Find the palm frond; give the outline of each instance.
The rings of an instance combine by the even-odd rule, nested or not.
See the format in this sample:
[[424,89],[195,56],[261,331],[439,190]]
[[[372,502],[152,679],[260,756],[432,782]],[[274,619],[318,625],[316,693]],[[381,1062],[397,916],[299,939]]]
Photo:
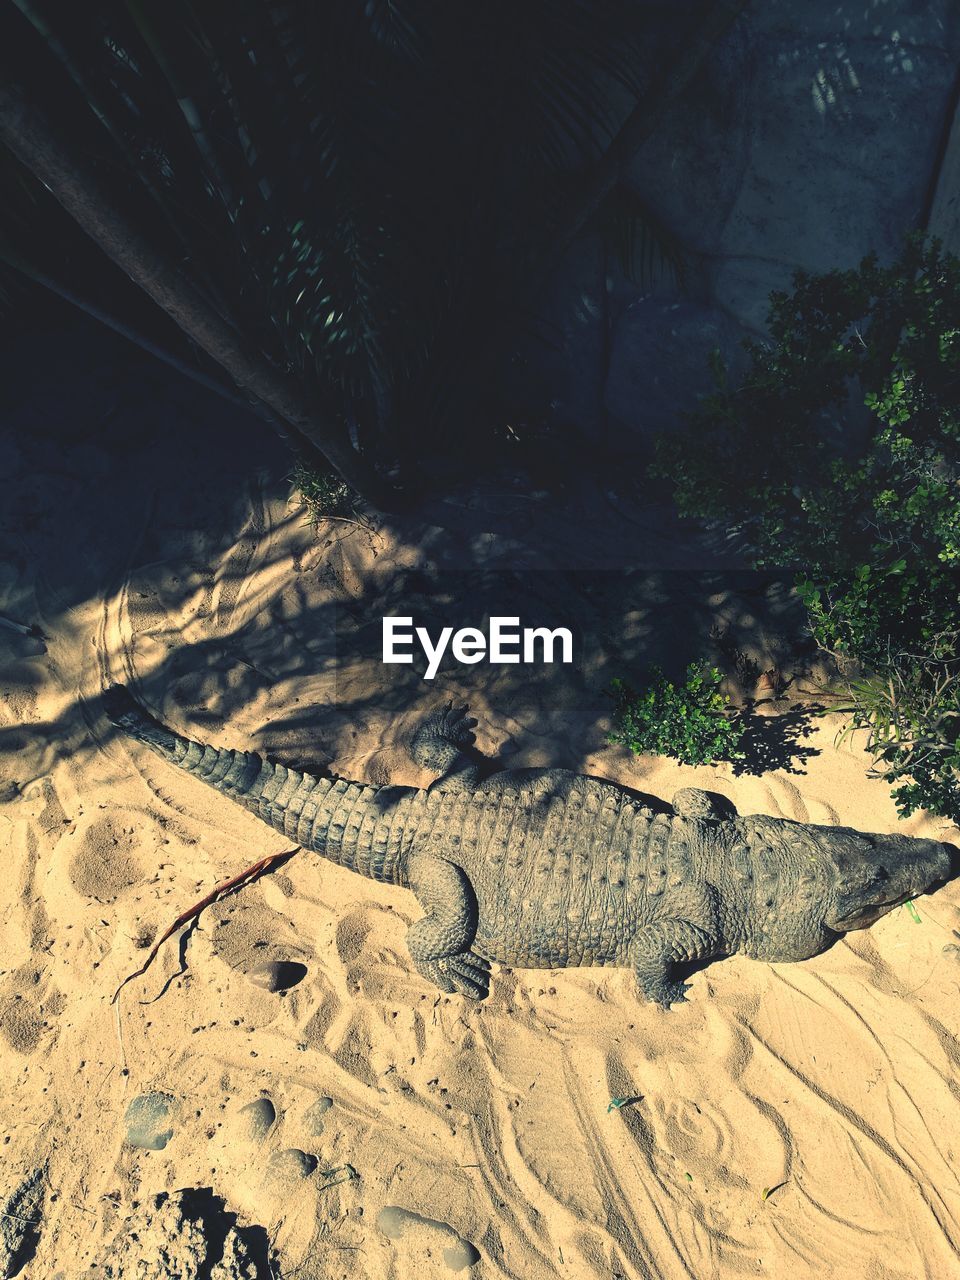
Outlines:
[[625,276],[640,288],[648,288],[666,274],[682,289],[686,288],[688,271],[687,253],[682,242],[634,191],[620,184],[607,198],[597,216],[594,224],[604,237],[609,252],[616,257]]

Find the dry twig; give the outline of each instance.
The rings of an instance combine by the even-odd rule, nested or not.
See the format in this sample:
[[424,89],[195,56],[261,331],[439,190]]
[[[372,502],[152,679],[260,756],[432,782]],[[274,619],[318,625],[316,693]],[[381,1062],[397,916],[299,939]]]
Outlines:
[[216,885],[210,892],[179,915],[161,935],[152,948],[143,965],[123,979],[111,999],[112,1004],[116,1002],[123,987],[136,978],[146,973],[164,943],[182,926],[197,918],[203,910],[229,892],[240,888],[253,881],[263,874],[286,862],[299,851],[299,846],[294,849],[264,857],[234,876]]

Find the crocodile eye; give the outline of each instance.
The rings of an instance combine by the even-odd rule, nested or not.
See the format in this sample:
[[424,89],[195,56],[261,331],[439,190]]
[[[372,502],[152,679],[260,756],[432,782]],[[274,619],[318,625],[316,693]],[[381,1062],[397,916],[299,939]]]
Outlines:
[[886,868],[881,866],[881,867],[877,869],[873,877],[873,884],[881,884],[889,881],[890,877],[889,873]]

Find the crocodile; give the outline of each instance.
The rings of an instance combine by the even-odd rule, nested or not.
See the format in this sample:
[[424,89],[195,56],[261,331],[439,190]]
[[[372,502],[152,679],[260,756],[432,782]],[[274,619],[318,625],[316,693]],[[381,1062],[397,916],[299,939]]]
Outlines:
[[762,815],[740,816],[727,800],[696,788],[683,788],[661,807],[631,790],[591,776],[554,768],[500,769],[477,750],[469,709],[448,704],[428,715],[412,738],[412,757],[437,779],[429,786],[373,785],[332,776],[314,776],[249,752],[198,744],[152,717],[123,686],[113,686],[104,695],[105,712],[116,727],[251,811],[296,844],[369,878],[411,890],[425,913],[407,931],[408,952],[419,975],[443,990],[479,1000],[488,993],[491,964],[538,969],[606,965],[632,967],[641,996],[666,1009],[687,999],[684,968],[736,953],[769,962],[801,961],[820,953],[849,930],[867,927],[896,906],[945,883],[957,872],[957,849],[939,841],[799,822]]

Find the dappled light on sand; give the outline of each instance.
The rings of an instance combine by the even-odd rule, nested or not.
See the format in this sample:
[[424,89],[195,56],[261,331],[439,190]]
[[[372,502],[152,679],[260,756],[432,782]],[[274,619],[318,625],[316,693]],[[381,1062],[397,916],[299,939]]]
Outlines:
[[[680,786],[703,786],[750,812],[946,839],[957,834],[920,815],[899,824],[884,784],[869,780],[857,744],[834,750],[835,724],[792,711],[780,735],[757,723],[750,766],[685,767],[607,745],[609,679],[650,662],[707,655],[718,619],[762,671],[785,662],[789,601],[749,576],[723,589],[710,568],[615,570],[515,562],[516,532],[481,511],[473,528],[440,541],[438,517],[308,528],[279,471],[229,461],[227,423],[183,424],[171,411],[163,451],[134,447],[118,485],[104,431],[4,446],[8,475],[30,480],[37,503],[5,515],[0,614],[43,635],[0,629],[5,674],[0,735],[0,836],[5,852],[0,1023],[5,1161],[24,1177],[37,1149],[50,1152],[39,1256],[87,1269],[111,1239],[116,1257],[126,1248],[117,1205],[137,1197],[149,1232],[167,1216],[211,1221],[227,1203],[238,1258],[267,1245],[242,1233],[260,1226],[292,1275],[447,1276],[583,1277],[953,1274],[960,1240],[956,1102],[959,895],[953,886],[889,916],[808,963],[781,967],[733,958],[693,974],[693,999],[670,1015],[639,1002],[628,970],[500,971],[484,1004],[439,995],[410,969],[404,933],[419,909],[406,892],[358,878],[305,852],[206,910],[181,945],[169,940],[148,971],[110,999],[178,915],[219,883],[291,842],[111,729],[100,707],[104,688],[122,681],[176,728],[205,740],[369,782],[426,783],[407,751],[414,726],[436,700],[469,701],[484,749],[519,765],[562,765],[666,799]],[[380,664],[380,617],[407,612],[425,624],[479,625],[491,611],[573,629],[580,665],[443,667],[431,685],[414,669]]]

